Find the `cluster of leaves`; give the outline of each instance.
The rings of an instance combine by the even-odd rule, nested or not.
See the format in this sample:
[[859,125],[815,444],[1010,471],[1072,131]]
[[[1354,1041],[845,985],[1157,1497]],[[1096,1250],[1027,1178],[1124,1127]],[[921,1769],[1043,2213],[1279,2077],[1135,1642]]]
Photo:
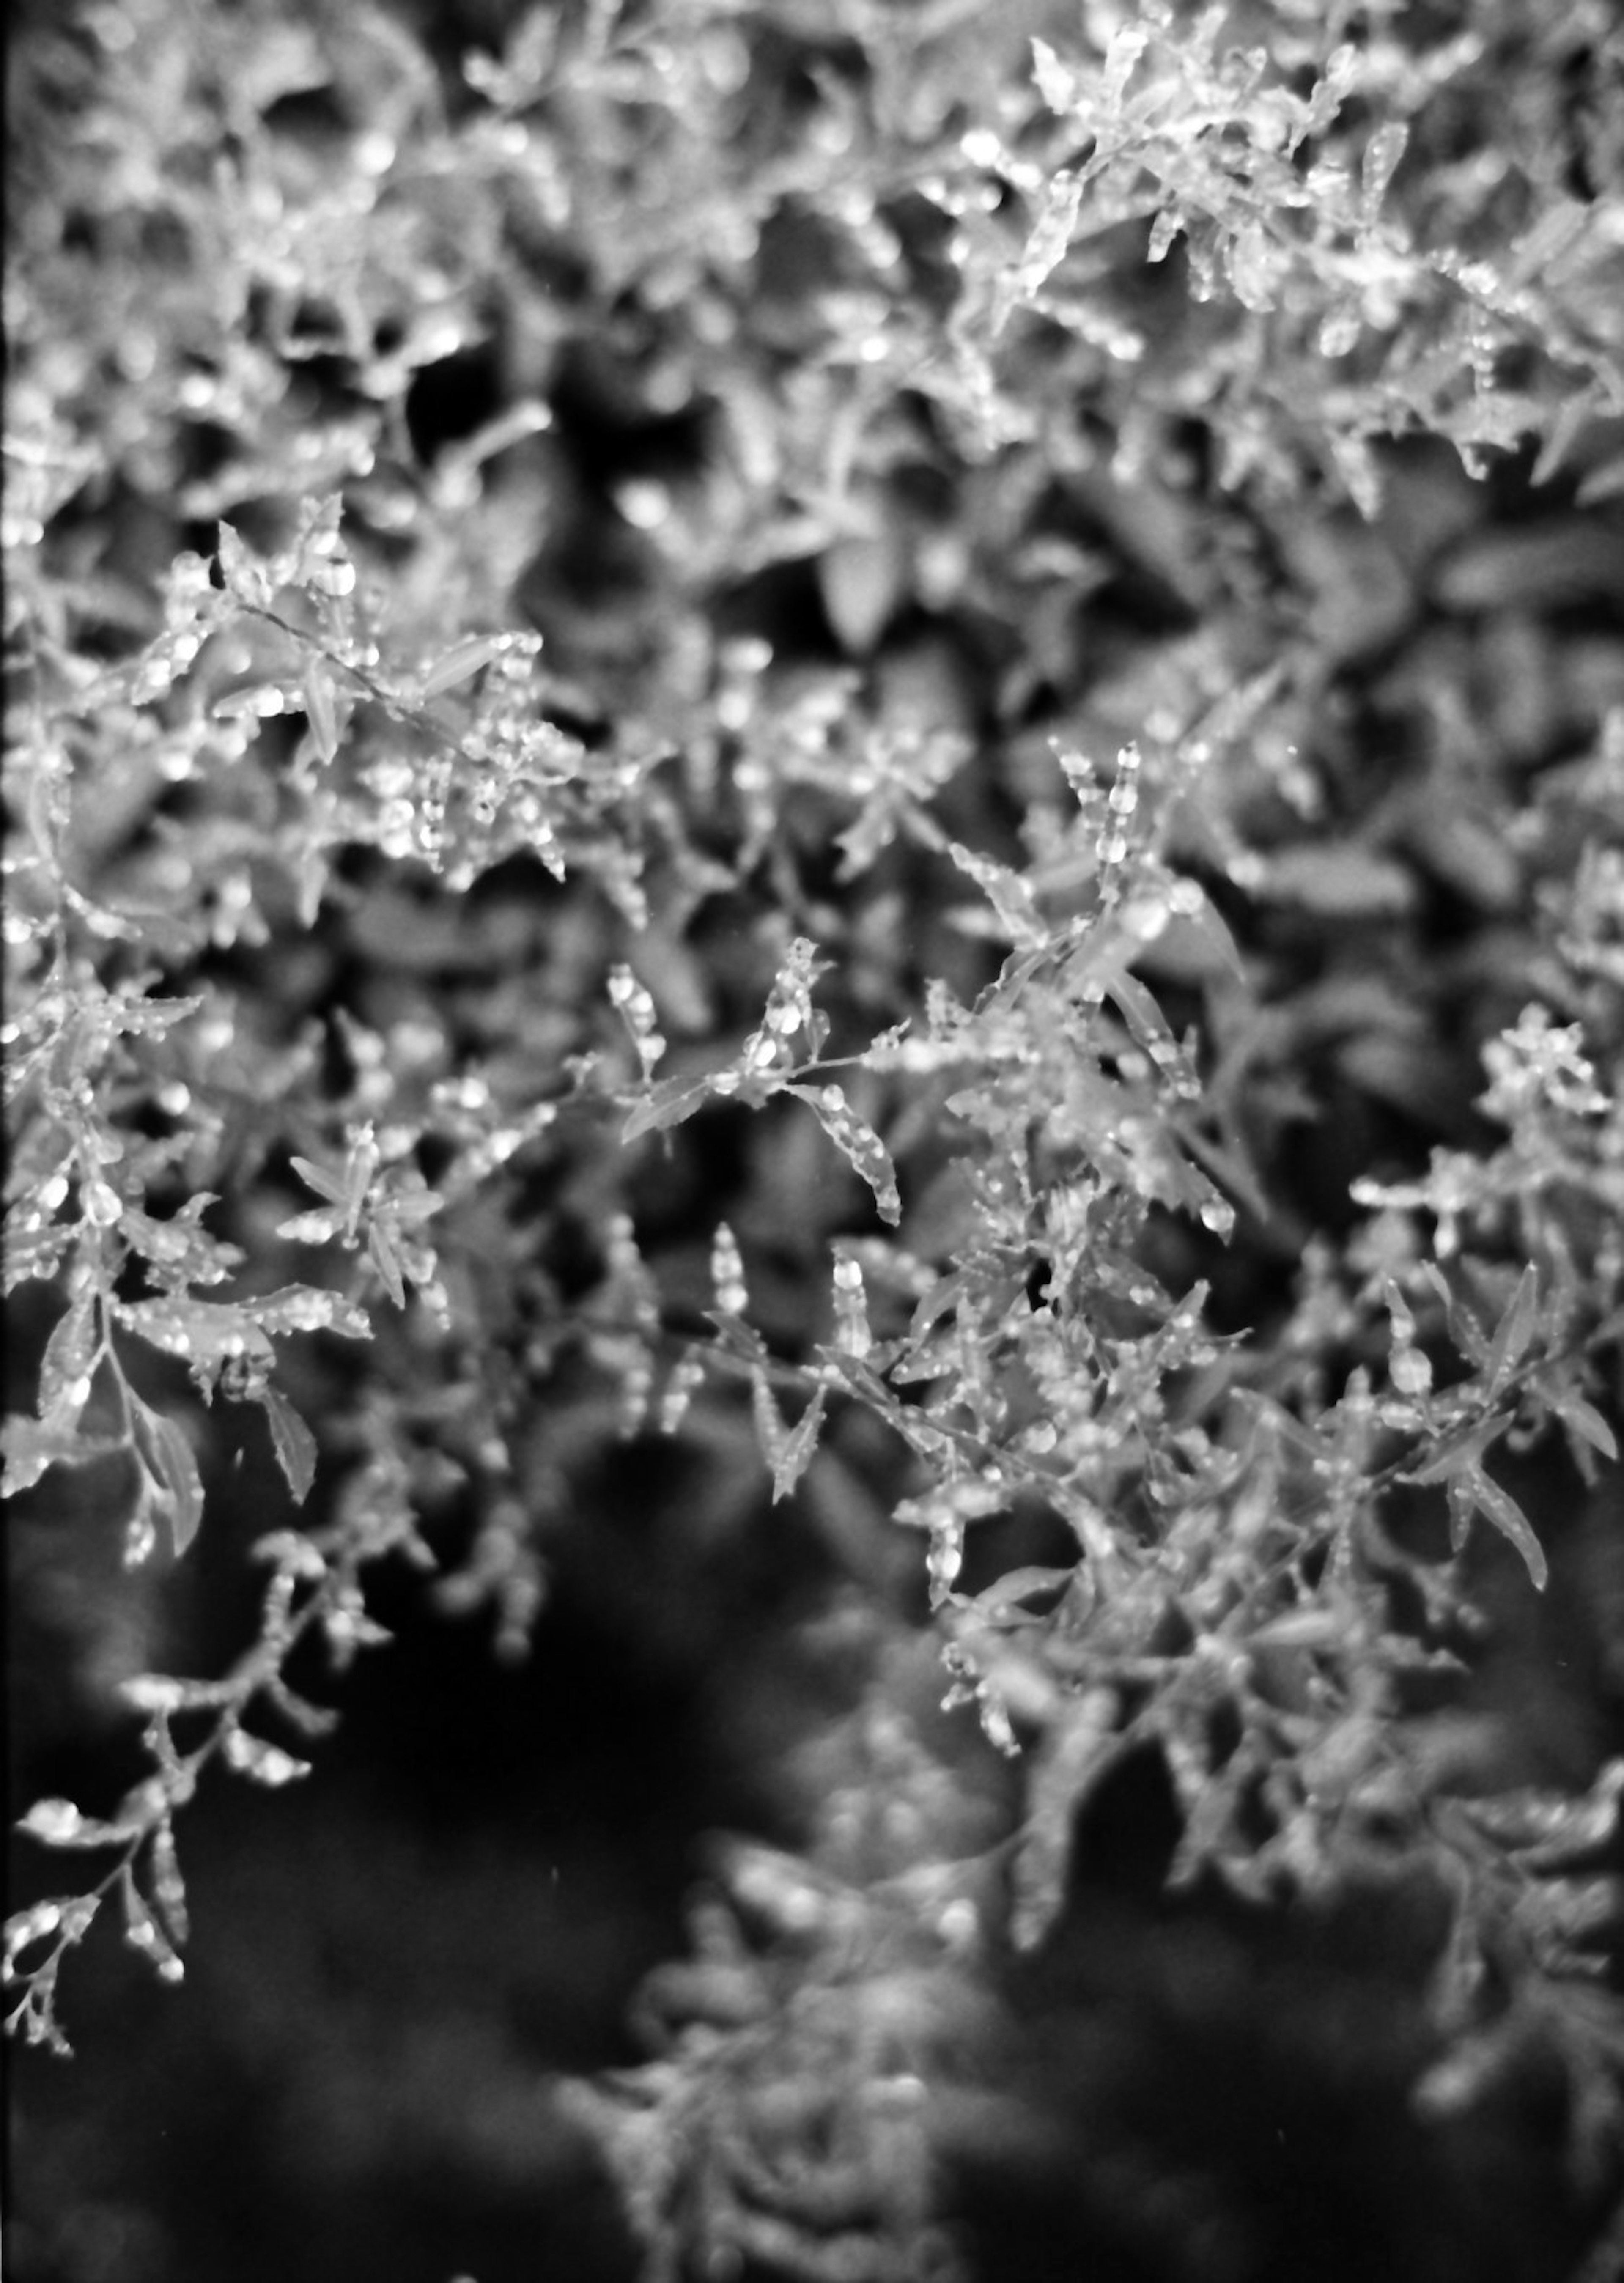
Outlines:
[[[577,1459],[616,1433],[755,1438],[775,1498],[835,1491],[877,1422],[960,1699],[1023,1773],[1008,1930],[1028,1950],[1054,1928],[1078,1813],[1131,1753],[1160,1755],[1182,1819],[1172,1877],[1264,1898],[1327,1891],[1376,1843],[1438,1864],[1456,1899],[1434,1999],[1450,2050],[1418,2097],[1466,2108],[1540,2010],[1570,2071],[1574,2161],[1600,2193],[1624,2107],[1624,2030],[1596,1990],[1617,1944],[1618,1763],[1519,1789],[1410,1710],[1455,1670],[1480,1523],[1545,1582],[1547,1547],[1496,1459],[1546,1438],[1615,1495],[1624,1272],[1624,674],[1603,643],[1566,682],[1536,653],[1516,741],[1484,702],[1478,631],[1537,581],[1579,614],[1617,592],[1624,376],[1618,220],[1624,126],[1605,10],[1494,0],[1458,35],[1364,7],[801,8],[786,0],[539,6],[441,69],[394,14],[106,0],[31,31],[17,54],[7,481],[9,1280],[51,1296],[36,1377],[4,1428],[8,1490],[85,1477],[127,1503],[129,1563],[187,1554],[225,1455],[212,1397],[259,1406],[302,1528],[270,1531],[261,1632],[224,1680],[128,1673],[152,1768],[107,1818],[46,1799],[24,1821],[46,1847],[107,1851],[109,1871],[8,1922],[13,2025],[58,2048],[58,1968],[115,1891],[131,1944],[176,1978],[187,1926],[174,1820],[211,1762],[275,1785],[305,1765],[259,1728],[325,1723],[284,1670],[304,1643],[340,1665],[372,1640],[366,1571],[402,1556],[523,1652]],[[827,2273],[917,2272],[929,2235],[930,1962],[981,1939],[977,1905],[839,1865],[737,1871],[771,1936],[764,1965],[717,1921],[690,2037],[601,2115],[631,2148],[656,2272],[715,2251]],[[1473,485],[1517,464],[1555,503],[1484,536]],[[760,1114],[751,1179],[721,1199],[705,1171],[743,1111]],[[1352,1103],[1348,1163],[1304,1177],[1300,1137]],[[1048,1555],[987,1578],[976,1547],[1014,1516]],[[880,1780],[918,1803],[932,1779],[906,1756]],[[1442,1512],[1447,1543],[1395,1523],[1403,1502]]]

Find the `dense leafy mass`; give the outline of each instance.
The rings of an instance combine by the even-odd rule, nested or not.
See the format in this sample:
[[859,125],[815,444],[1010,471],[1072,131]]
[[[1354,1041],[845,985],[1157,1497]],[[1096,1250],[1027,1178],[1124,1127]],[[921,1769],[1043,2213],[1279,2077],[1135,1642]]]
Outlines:
[[[8,1282],[17,1329],[4,1443],[24,1609],[73,1646],[46,1688],[63,1723],[136,1717],[144,1759],[110,1799],[25,1801],[30,1885],[5,1934],[11,2026],[62,2052],[75,1952],[108,1921],[171,1983],[187,1958],[186,1819],[202,1778],[299,1779],[404,1573],[509,1661],[547,1659],[561,1580],[603,1576],[592,1489],[627,1455],[690,1486],[660,1578],[798,1548],[817,1605],[795,1652],[845,1676],[838,1710],[779,1747],[780,1843],[724,1848],[681,1959],[645,1986],[642,2062],[561,2088],[548,2116],[602,2150],[649,2277],[1011,2275],[1606,2277],[1623,2256],[1624,1490],[1624,69],[1606,1],[1437,7],[657,0],[459,11],[97,0],[25,24],[12,58],[6,465]],[[183,1584],[219,1541],[262,1571],[257,1628],[191,1678]],[[654,1610],[625,1579],[602,1588],[626,1642],[674,1640],[693,1601]],[[1249,2051],[1233,2100],[1176,2100],[1165,2072],[1207,2078]],[[1320,2205],[1270,2171],[1287,2102]],[[1533,2104],[1547,2169],[1499,2177]],[[1397,2180],[1403,2245],[1384,2238],[1372,2166]]]

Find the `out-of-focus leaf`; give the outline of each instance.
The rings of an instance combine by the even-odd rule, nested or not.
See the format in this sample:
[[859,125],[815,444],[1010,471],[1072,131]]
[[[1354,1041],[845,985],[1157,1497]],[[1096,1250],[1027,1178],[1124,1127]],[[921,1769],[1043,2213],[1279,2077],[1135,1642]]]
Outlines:
[[127,1866],[119,1882],[126,1921],[126,1939],[130,1946],[147,1958],[165,1983],[180,1983],[185,1975],[183,1962],[135,1883],[134,1874]]
[[1410,871],[1395,861],[1349,842],[1334,845],[1303,845],[1278,849],[1269,856],[1257,892],[1267,900],[1297,904],[1325,916],[1352,919],[1398,916],[1414,908],[1418,885]]
[[322,658],[313,658],[306,667],[304,688],[307,713],[312,742],[322,762],[330,764],[338,752],[339,731],[330,670]]
[[83,1465],[128,1448],[121,1438],[85,1436],[20,1414],[12,1414],[0,1427],[0,1452],[4,1456],[4,1482],[0,1495],[11,1496],[32,1487],[52,1465]]
[[905,599],[909,557],[901,534],[886,526],[876,532],[854,534],[835,540],[818,558],[818,579],[825,610],[843,650],[851,657],[866,657],[875,648],[888,623]]
[[153,1901],[175,1943],[185,1944],[190,1936],[190,1923],[184,1888],[170,1818],[165,1817],[153,1831],[150,1846],[150,1860]]
[[1017,1950],[1031,1950],[1039,1944],[1060,1912],[1078,1809],[1125,1749],[1117,1730],[1121,1705],[1115,1690],[1100,1687],[1069,1701],[1054,1722],[1039,1749],[1029,1787],[1027,1819],[1012,1871],[1013,1903],[1010,1934]]
[[120,1824],[85,1816],[74,1803],[59,1796],[37,1799],[15,1826],[19,1832],[50,1847],[89,1848],[128,1843],[130,1829]]
[[235,1726],[226,1729],[222,1748],[228,1765],[234,1770],[268,1788],[279,1788],[310,1773],[310,1763],[297,1758],[274,1744]]

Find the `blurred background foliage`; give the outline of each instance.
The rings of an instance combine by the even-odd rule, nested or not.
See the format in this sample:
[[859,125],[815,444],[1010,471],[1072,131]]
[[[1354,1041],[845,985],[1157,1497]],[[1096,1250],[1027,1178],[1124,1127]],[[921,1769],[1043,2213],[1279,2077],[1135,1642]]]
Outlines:
[[[631,1082],[633,1058],[605,997],[628,958],[669,1043],[664,1073],[695,1076],[758,1017],[791,939],[812,939],[831,1054],[914,1013],[930,978],[967,1002],[999,972],[1003,944],[969,918],[955,842],[1026,871],[1051,921],[1092,892],[1061,820],[1053,740],[1092,755],[1142,740],[1153,771],[1195,735],[1223,750],[1169,850],[1200,877],[1244,960],[1245,989],[1170,930],[1145,968],[1251,1177],[1232,1240],[1158,1206],[1143,1236],[1169,1292],[1210,1279],[1212,1322],[1305,1373],[1360,1352],[1334,1316],[1338,1264],[1378,1240],[1352,1191],[1488,1149],[1483,1048],[1532,1001],[1586,1021],[1605,1070],[1624,1052],[1624,974],[1598,965],[1581,1007],[1560,946],[1583,901],[1616,963],[1624,876],[1624,58],[1605,1],[1328,9],[663,0],[660,5],[189,5],[142,0],[22,9],[11,32],[6,533],[17,775],[9,830],[50,838],[54,765],[28,724],[52,729],[73,777],[57,843],[105,974],[203,995],[211,1022],[163,1067],[207,1115],[179,1139],[159,1087],[113,1106],[154,1150],[148,1209],[173,1215],[205,1187],[260,1291],[312,1274],[294,1156],[372,1118],[416,1135],[410,1163],[429,1184],[476,1162],[438,1270],[452,1329],[380,1313],[373,1344],[293,1343],[278,1380],[337,1464],[404,1452],[412,1501],[442,1575],[375,1569],[368,1609],[392,1635],[341,1677],[298,1651],[290,1678],[343,1718],[304,1786],[266,1800],[211,1779],[182,1827],[194,1929],[179,1991],[152,1986],[99,1925],[64,1976],[78,2061],[13,2053],[9,2249],[19,2283],[197,2283],[224,2275],[479,2282],[637,2273],[638,2254],[605,2155],[647,2200],[674,2135],[695,2185],[664,2222],[672,2272],[944,2272],[952,2256],[903,2183],[936,2176],[979,2273],[1558,2283],[1620,2191],[1616,2163],[1573,2157],[1576,2092],[1534,2004],[1469,2101],[1422,2129],[1410,2093],[1446,2050],[1428,2002],[1440,1901],[1408,1860],[1314,1912],[1274,1912],[1161,1882],[1178,1837],[1165,1773],[1132,1755],[1089,1797],[1064,1904],[1034,1954],[958,1958],[920,1936],[934,1865],[971,1859],[996,1922],[1016,1779],[965,1709],[948,1713],[917,1543],[890,1517],[911,1484],[905,1453],[855,1407],[835,1413],[794,1500],[772,1503],[746,1403],[707,1387],[682,1435],[619,1439],[614,1228],[625,1215],[679,1329],[711,1305],[712,1233],[726,1219],[750,1266],[750,1317],[792,1367],[830,1336],[828,1252],[874,1220],[866,1196],[810,1118],[713,1103],[664,1146],[620,1151],[577,1057]],[[283,1482],[253,1406],[204,1407],[180,1359],[132,1363],[138,1392],[184,1418],[206,1518],[185,1561],[127,1570],[128,1463],[52,1470],[12,1501],[8,1785],[107,1814],[145,1766],[120,1688],[156,1671],[225,1670],[256,1626],[260,1582],[245,1560],[287,1524]],[[300,544],[311,503],[340,498],[358,625],[425,674],[468,632],[539,634],[513,705],[549,727],[558,848],[461,788],[463,871],[420,838],[427,747],[364,698],[336,723],[353,741],[337,809],[318,815],[308,747],[326,743],[319,690],[253,713],[232,702],[287,676],[286,648],[241,626],[159,658],[194,607],[171,566],[214,558],[222,518],[262,556]],[[1434,1717],[1438,1759],[1483,1794],[1536,1784],[1581,1793],[1624,1750],[1624,1562],[1615,1470],[1591,1487],[1550,1438],[1512,1464],[1553,1583],[1537,1604],[1501,1539],[1473,1541],[1466,1678]],[[945,1084],[890,1132],[920,1259],[950,1257],[966,1217],[963,1163],[942,1142]],[[1052,1518],[1022,1508],[972,1540],[965,1588],[1061,1559]],[[57,1303],[37,1279],[12,1300],[8,1410],[30,1414]],[[15,881],[18,985],[32,985],[31,876]],[[1418,1496],[1387,1517],[1395,1542],[1437,1553]],[[581,2082],[676,2053],[635,2099]],[[58,1890],[36,1849],[19,1852],[19,1901]],[[874,1896],[859,1942],[840,1917],[842,1882]],[[17,1144],[8,1203],[46,1177]]]

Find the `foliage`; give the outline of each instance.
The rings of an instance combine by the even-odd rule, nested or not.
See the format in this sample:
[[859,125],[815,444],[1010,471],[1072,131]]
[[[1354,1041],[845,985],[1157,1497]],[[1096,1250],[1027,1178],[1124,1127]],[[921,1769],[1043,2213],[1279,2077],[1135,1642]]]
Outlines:
[[[1620,254],[1624,101],[1605,9],[1190,6],[974,9],[731,0],[531,9],[440,63],[404,14],[112,0],[29,28],[16,50],[7,456],[9,1286],[50,1296],[31,1384],[4,1428],[8,1489],[121,1504],[131,1572],[198,1555],[230,1461],[216,1396],[256,1408],[293,1508],[253,1549],[269,1573],[259,1635],[221,1680],[125,1672],[151,1765],[109,1816],[39,1800],[23,1829],[109,1866],[8,1922],[12,2025],[61,2051],[57,1975],[105,1900],[165,1979],[180,1979],[188,1923],[175,1821],[210,1764],[276,1786],[333,1713],[288,1678],[379,1640],[367,1578],[398,1555],[524,1655],[584,1470],[613,1437],[675,1437],[854,1524],[830,1542],[905,1630],[886,1529],[916,1531],[954,1695],[1019,1769],[1021,1809],[995,1877],[941,1766],[873,1682],[862,1720],[891,1741],[794,1857],[734,1856],[647,2071],[581,2098],[626,2170],[653,2275],[734,2256],[774,2271],[874,2277],[952,2270],[933,2205],[933,2092],[987,2030],[981,1967],[1057,1940],[1091,1801],[1148,1754],[1177,1803],[1171,1886],[1309,1911],[1381,1864],[1418,1867],[1448,1896],[1417,2115],[1469,2115],[1537,2031],[1559,2058],[1573,2174],[1597,2215],[1619,2192],[1618,1757],[1519,1766],[1468,1708],[1485,1528],[1545,1586],[1561,1528],[1518,1493],[1518,1452],[1564,1450],[1616,1537],[1624,1232],[1624,671],[1605,627],[1624,567]],[[1566,675],[1527,593],[1575,628]]]

